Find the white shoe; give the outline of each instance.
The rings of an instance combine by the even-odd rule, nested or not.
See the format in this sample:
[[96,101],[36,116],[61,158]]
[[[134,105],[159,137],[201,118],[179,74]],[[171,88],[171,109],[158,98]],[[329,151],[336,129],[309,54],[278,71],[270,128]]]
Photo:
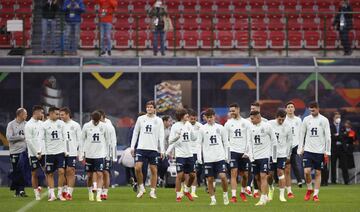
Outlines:
[[94,193],[93,192],[89,192],[89,201],[94,201]]
[[216,200],[211,200],[210,206],[213,206],[217,204]]
[[144,194],[144,191],[140,190],[137,195],[137,198],[141,198]]
[[259,202],[254,205],[257,206],[262,206],[266,205],[266,202],[265,202],[261,200]]
[[50,202],[57,200],[56,199],[56,197],[55,196],[51,196],[48,200]]
[[281,196],[279,198],[281,202],[286,202],[288,201],[284,198],[286,197]]
[[61,193],[59,196],[58,194],[58,199],[61,201],[66,201],[66,200],[62,195]]
[[39,201],[40,199],[41,201],[41,197],[39,192],[38,194],[35,195],[35,200]]
[[97,202],[102,202],[101,197],[102,196],[97,196],[96,199]]
[[229,203],[229,199],[227,195],[223,195],[224,205],[228,205]]
[[193,198],[198,198],[198,195],[194,192],[192,192],[191,195]]
[[150,192],[149,196],[150,194],[150,198],[155,199],[157,199],[157,197],[155,193],[156,192]]

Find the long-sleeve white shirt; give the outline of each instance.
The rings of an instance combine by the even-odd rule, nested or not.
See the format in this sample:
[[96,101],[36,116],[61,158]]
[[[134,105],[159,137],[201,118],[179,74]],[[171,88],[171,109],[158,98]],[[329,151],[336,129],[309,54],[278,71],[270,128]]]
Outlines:
[[79,155],[79,152],[77,152],[81,149],[80,145],[82,145],[81,134],[81,129],[80,125],[76,122],[70,119],[69,121],[65,122],[64,128],[65,132],[65,136],[66,150],[70,157],[75,157]]
[[292,117],[286,116],[286,118],[284,122],[286,124],[288,124],[291,129],[292,135],[293,135],[292,148],[293,148],[299,145],[300,141],[300,131],[302,122],[300,118],[296,116]]
[[232,118],[227,121],[224,126],[229,139],[230,149],[231,152],[242,153],[246,152],[247,144],[247,132],[251,125],[251,123],[247,120],[241,117],[237,119]]
[[109,132],[110,136],[110,141],[109,145],[107,149],[107,155],[106,159],[109,160],[116,161],[117,159],[117,140],[116,132],[115,128],[112,123],[109,119],[105,118],[105,122],[108,127]]
[[108,127],[105,123],[101,122],[100,122],[95,126],[92,120],[83,126],[82,133],[83,146],[81,147],[83,148],[80,153],[80,161],[85,155],[85,158],[95,159],[104,158],[106,157],[108,152],[107,148],[111,142]]
[[268,122],[272,127],[277,139],[277,158],[288,158],[290,157],[293,137],[291,130],[291,127],[285,123],[281,124],[282,125],[278,124],[277,120],[275,119],[276,120],[271,120]]
[[49,119],[42,124],[42,127],[40,133],[40,138],[43,138],[45,146],[45,154],[48,155],[53,155],[62,153],[66,153],[67,154],[66,148],[66,144],[65,140],[66,136],[65,129],[65,124],[63,121],[59,120],[53,121]]
[[315,118],[311,115],[304,118],[301,128],[301,132],[300,137],[301,141],[305,141],[305,148],[304,146],[304,142],[299,142],[299,153],[303,150],[308,152],[315,153],[331,155],[331,138],[330,125],[328,119],[319,113]]
[[273,157],[274,162],[277,158],[276,153],[276,149],[277,143],[275,134],[271,126],[266,122],[261,121],[260,123],[256,125],[252,124],[248,131],[248,152],[246,153],[251,161],[259,159],[264,159],[272,157]]
[[202,126],[202,124],[198,122],[194,122],[196,123],[193,125],[192,125],[194,132],[195,133],[197,138],[196,142],[191,142],[191,148],[192,154],[195,154],[200,155],[201,153],[201,146],[199,140],[199,130]]
[[196,141],[197,137],[198,136],[194,133],[193,126],[189,123],[191,122],[176,122],[176,123],[172,125],[169,138],[169,145],[174,144],[175,152],[175,156],[178,157],[184,158],[193,157],[191,146]]
[[220,124],[214,123],[213,125],[207,124],[203,125],[200,129],[199,136],[199,140],[201,144],[203,158],[205,163],[209,163],[216,162],[223,160],[228,160],[229,156],[229,143],[228,139],[227,134],[224,127]]
[[149,117],[148,115],[144,115],[139,117],[138,118],[135,125],[133,134],[131,142],[131,149],[134,149],[138,138],[138,142],[137,149],[146,150],[158,151],[160,148],[160,153],[165,153],[164,144],[164,127],[162,119],[154,115],[155,116]]
[[29,158],[31,156],[37,156],[38,153],[44,153],[44,146],[43,141],[40,137],[40,131],[42,126],[42,122],[33,118],[32,118],[26,123],[24,128],[25,132],[24,131],[27,146]]

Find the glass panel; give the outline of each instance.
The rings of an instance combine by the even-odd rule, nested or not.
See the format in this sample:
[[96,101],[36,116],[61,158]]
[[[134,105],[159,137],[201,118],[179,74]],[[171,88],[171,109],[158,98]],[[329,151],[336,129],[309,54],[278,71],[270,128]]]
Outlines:
[[0,95],[1,99],[0,110],[0,149],[8,149],[8,142],[6,138],[6,128],[8,123],[15,118],[15,113],[16,109],[20,107],[21,103],[21,84],[20,73],[14,73],[0,72]]
[[37,105],[39,104],[45,106],[46,112],[48,107],[51,106],[63,107],[66,106],[70,108],[72,112],[73,118],[75,121],[79,122],[80,110],[80,106],[79,102],[80,98],[80,92],[79,79],[80,75],[77,73],[24,73],[24,104],[25,108],[31,109],[33,105]]
[[227,120],[228,105],[235,102],[238,103],[241,109],[241,115],[244,117],[248,117],[249,112],[251,103],[256,100],[256,73],[245,73],[240,72],[236,73],[201,73],[201,110],[211,107],[215,108],[216,112],[219,117],[218,121],[223,124]]
[[296,115],[304,115],[307,103],[315,100],[315,81],[316,77],[315,73],[260,73],[260,99],[262,107],[261,113],[265,117],[269,119],[274,119],[276,111],[279,107],[284,107],[287,101],[294,101],[296,108]]
[[83,123],[89,122],[91,112],[98,109],[102,109],[106,114],[107,118],[111,120],[116,129],[118,145],[122,145],[127,146],[131,144],[128,138],[129,134],[129,129],[133,126],[137,116],[138,110],[138,73],[124,73],[120,72],[112,73],[94,73],[89,73],[83,74]]

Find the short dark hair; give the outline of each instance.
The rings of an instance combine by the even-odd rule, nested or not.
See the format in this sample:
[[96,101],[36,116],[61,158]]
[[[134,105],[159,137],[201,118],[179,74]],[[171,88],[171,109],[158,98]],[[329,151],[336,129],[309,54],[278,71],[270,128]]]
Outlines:
[[153,105],[154,108],[156,108],[156,106],[155,101],[151,100],[147,102],[146,102],[145,106],[152,105]]
[[44,110],[44,108],[40,105],[34,105],[32,108],[32,113],[34,113],[36,111],[40,110]]
[[253,116],[260,115],[260,112],[258,111],[251,111],[250,114],[250,116]]
[[311,108],[319,108],[319,106],[318,102],[314,101],[310,101],[312,102],[309,102],[308,107]]
[[189,110],[188,108],[188,114],[191,116],[197,116],[197,112],[194,110],[190,108]]
[[206,117],[212,116],[215,115],[215,112],[213,108],[210,108],[206,109],[206,110],[204,114]]
[[239,108],[239,105],[237,103],[233,103],[229,105],[229,109],[230,108],[232,107]]
[[186,109],[182,108],[178,109],[177,109],[175,113],[175,116],[178,122],[179,121],[187,114],[188,114],[188,111]]
[[278,109],[276,114],[276,118],[277,117],[285,118],[287,114],[285,110],[283,109]]
[[53,111],[59,110],[59,108],[54,106],[52,106],[48,109],[48,113],[55,112]]
[[95,123],[96,126],[99,122],[101,118],[101,113],[100,115],[99,111],[95,111],[91,113],[91,118]]
[[168,121],[170,118],[170,116],[166,115],[165,114],[162,118],[163,121]]
[[252,106],[260,107],[260,103],[258,101],[254,101],[256,102],[251,103],[251,107]]
[[292,101],[288,101],[285,105],[286,108],[287,106],[292,104],[293,105],[295,106],[295,103]]
[[61,109],[60,107],[60,112],[65,112],[67,114],[71,115],[71,110],[67,107],[62,107]]
[[25,110],[24,108],[18,108],[16,111],[16,116],[18,116],[22,114]]
[[100,110],[96,110],[100,113],[101,116],[105,118],[106,116],[105,112],[103,110],[99,109]]

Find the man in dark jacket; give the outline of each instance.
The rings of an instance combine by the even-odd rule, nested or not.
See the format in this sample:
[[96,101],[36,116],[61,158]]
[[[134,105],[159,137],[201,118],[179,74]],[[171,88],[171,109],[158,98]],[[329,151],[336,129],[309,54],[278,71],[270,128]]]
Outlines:
[[[49,49],[51,50],[51,54],[55,53],[56,42],[55,38],[56,20],[56,14],[58,10],[57,0],[45,0],[43,1],[42,12],[42,38],[41,42],[42,54],[46,54]],[[49,47],[47,41],[48,37],[48,33],[50,33],[50,41],[51,45]]]
[[157,0],[150,11],[149,15],[151,19],[151,28],[153,32],[153,52],[154,56],[156,56],[158,51],[158,41],[160,38],[160,50],[163,57],[165,54],[165,33],[164,29],[165,27],[165,23],[164,19],[167,15],[167,12],[161,0]]
[[352,28],[353,27],[352,14],[351,15],[352,10],[351,6],[350,6],[348,1],[342,1],[341,6],[339,10],[339,12],[336,16],[334,20],[333,26],[339,31],[341,40],[341,43],[344,48],[344,55],[352,55],[351,44],[349,40],[349,32]]
[[85,10],[83,0],[65,0],[64,2],[63,9],[64,13],[65,11],[65,21],[66,21],[64,37],[65,45],[65,54],[72,54],[72,55],[76,54],[77,49],[79,41],[80,29],[81,15]]

